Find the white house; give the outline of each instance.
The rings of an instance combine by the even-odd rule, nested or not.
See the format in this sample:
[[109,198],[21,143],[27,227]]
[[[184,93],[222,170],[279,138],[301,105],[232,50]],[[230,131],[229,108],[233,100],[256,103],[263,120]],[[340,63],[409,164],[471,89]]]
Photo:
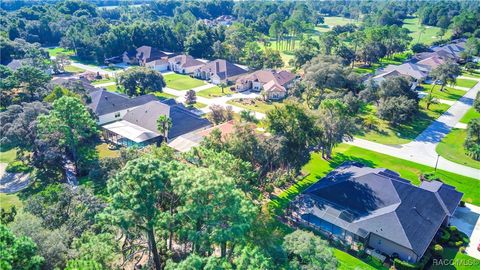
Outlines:
[[187,74],[193,73],[196,69],[198,69],[204,65],[205,63],[196,59],[189,55],[177,55],[179,56],[175,56],[168,59],[168,67],[170,70],[178,73]]

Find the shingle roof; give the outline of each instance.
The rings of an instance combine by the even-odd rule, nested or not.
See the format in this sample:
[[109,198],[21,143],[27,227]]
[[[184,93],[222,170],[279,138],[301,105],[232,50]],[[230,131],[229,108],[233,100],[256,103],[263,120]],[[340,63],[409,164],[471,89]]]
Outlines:
[[306,212],[330,222],[340,227],[360,235],[370,232],[410,249],[421,257],[432,240],[446,216],[451,216],[459,203],[463,194],[457,191],[453,187],[434,181],[429,183],[425,182],[419,187],[413,185],[407,180],[401,178],[395,173],[389,170],[364,167],[354,164],[344,164],[313,185],[304,192],[294,204],[309,200],[315,203],[310,203]]
[[33,62],[29,59],[13,59],[9,64],[8,62],[7,67],[14,71],[15,71],[24,65],[31,65],[32,63]]
[[207,63],[203,66],[199,68],[201,72],[202,71],[209,73],[218,75],[221,80],[223,80],[227,78],[239,75],[247,72],[248,71],[228,61],[222,59],[218,59]]
[[145,95],[132,98],[122,94],[111,92],[102,89],[89,93],[92,102],[88,105],[93,111],[98,116],[119,111],[138,106],[157,99],[154,95]]
[[257,81],[262,83],[265,84],[273,80],[274,81],[280,85],[283,86],[288,83],[295,79],[295,75],[292,73],[288,71],[283,70],[278,72],[274,70],[259,70],[250,74],[242,76],[241,78],[237,79],[237,82],[242,83],[240,82],[251,81]]
[[404,75],[407,75],[412,77],[416,79],[422,79],[426,77],[427,75],[427,70],[424,68],[412,63],[408,62],[401,65],[389,65],[385,68],[383,72],[389,72],[395,70]]
[[123,118],[124,120],[154,132],[158,132],[157,125],[157,120],[160,115],[166,115],[172,120],[172,126],[168,133],[168,138],[172,139],[195,130],[212,125],[208,120],[200,117],[192,113],[181,105],[168,105],[157,100],[155,101],[151,101],[128,112]]
[[149,46],[142,46],[136,49],[136,57],[141,60],[147,62],[149,62],[163,58],[169,58],[167,57],[174,55],[171,53],[167,53],[160,50],[156,48]]
[[204,63],[196,59],[189,55],[180,55],[173,57],[169,58],[168,62],[174,63],[184,68],[196,66],[203,65]]
[[435,54],[418,62],[415,64],[428,68],[429,70],[434,69],[445,62],[445,60],[441,57]]

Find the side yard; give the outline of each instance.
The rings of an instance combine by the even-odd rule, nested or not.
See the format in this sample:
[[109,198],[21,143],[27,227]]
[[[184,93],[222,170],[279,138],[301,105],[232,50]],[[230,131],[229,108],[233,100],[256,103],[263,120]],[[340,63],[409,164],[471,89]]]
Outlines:
[[205,85],[205,82],[202,81],[191,77],[187,75],[183,75],[174,73],[170,74],[168,74],[164,76],[165,84],[166,82],[167,87],[177,90],[187,90],[200,86]]
[[443,139],[437,146],[436,150],[438,154],[448,160],[471,167],[475,168],[480,169],[480,161],[475,160],[466,154],[463,144],[467,136],[467,130],[454,128]]
[[480,113],[478,112],[472,107],[467,112],[462,118],[460,121],[462,123],[468,124],[470,121],[471,120],[476,118],[480,118]]

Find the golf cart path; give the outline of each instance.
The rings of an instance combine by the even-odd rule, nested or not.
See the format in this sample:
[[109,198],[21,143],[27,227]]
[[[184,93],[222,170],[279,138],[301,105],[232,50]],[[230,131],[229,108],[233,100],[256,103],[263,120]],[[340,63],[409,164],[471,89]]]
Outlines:
[[480,181],[480,170],[450,161],[442,157],[439,157],[436,151],[436,147],[443,137],[447,135],[453,127],[455,127],[459,121],[472,105],[475,97],[480,88],[480,82],[473,87],[461,98],[457,101],[443,114],[429,126],[411,142],[406,144],[393,146],[372,142],[362,139],[354,138],[354,140],[346,143],[356,146],[377,152],[429,166],[434,167],[438,158],[438,168],[447,171],[474,178]]

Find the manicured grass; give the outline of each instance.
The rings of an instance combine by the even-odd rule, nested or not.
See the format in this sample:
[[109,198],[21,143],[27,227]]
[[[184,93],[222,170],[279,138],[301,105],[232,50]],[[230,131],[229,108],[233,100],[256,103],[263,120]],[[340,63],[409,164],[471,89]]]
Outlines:
[[446,104],[431,104],[428,111],[426,108],[425,102],[421,100],[420,105],[421,110],[415,118],[410,122],[393,127],[387,121],[380,119],[376,116],[376,109],[374,106],[370,105],[364,109],[363,116],[372,115],[377,119],[377,123],[371,130],[364,126],[364,129],[359,131],[355,136],[356,137],[388,145],[396,145],[408,143],[414,139],[436,119],[447,110],[450,106]]
[[15,206],[17,211],[23,206],[22,202],[16,194],[8,194],[0,193],[0,208],[2,208],[8,211],[13,206]]
[[70,56],[75,54],[74,50],[67,49],[60,47],[56,47],[54,48],[48,48],[47,51],[48,52],[50,56],[55,56],[60,53],[63,53]]
[[118,85],[114,84],[115,85],[111,85],[104,87],[107,91],[122,93],[124,93],[124,90],[122,86],[119,87]]
[[178,90],[189,90],[196,87],[201,86],[206,84],[202,81],[191,77],[187,75],[183,75],[174,73],[176,74],[169,74],[164,76],[164,79],[167,85],[167,87]]
[[477,84],[479,82],[475,80],[463,79],[457,79],[455,85],[458,86],[462,87],[471,88]]
[[262,113],[265,113],[273,109],[277,106],[281,105],[283,103],[277,102],[266,102],[262,100],[254,99],[233,99],[227,102],[227,103],[232,105],[246,109]]
[[437,146],[436,148],[436,152],[446,159],[451,161],[471,167],[475,168],[480,169],[480,161],[476,161],[466,154],[463,144],[465,141],[467,134],[467,129],[458,129],[454,128],[443,139]]
[[203,90],[196,93],[199,96],[207,98],[212,98],[221,97],[221,96],[233,94],[234,92],[231,91],[229,87],[225,87],[223,90],[223,94],[221,88],[217,86],[214,86],[214,87]]
[[447,86],[444,87],[443,91],[439,91],[441,90],[441,86],[440,85],[428,84],[422,84],[423,89],[420,90],[422,91],[426,91],[424,92],[429,93],[433,86],[433,96],[439,99],[449,100],[453,100],[454,101],[459,99],[464,95],[466,94],[466,91],[462,90],[455,89]]
[[154,92],[156,93],[152,93],[156,96],[161,100],[173,98],[174,100],[176,97],[177,96],[173,95],[163,92]]
[[448,262],[454,262],[447,265],[433,265],[431,269],[434,270],[469,270],[480,269],[480,260],[476,259],[458,251],[457,249],[453,248],[445,248],[443,254],[442,258],[448,260]]
[[101,79],[92,81],[92,83],[91,81],[92,85],[105,84],[103,83],[115,82],[115,78],[103,78]]
[[120,153],[120,151],[118,150],[112,150],[108,149],[108,145],[107,143],[103,143],[96,146],[96,149],[99,155],[99,158],[114,157],[119,157]]
[[15,160],[16,158],[17,150],[15,149],[11,149],[7,151],[4,151],[0,152],[0,162],[3,163],[9,163]]
[[207,105],[203,103],[197,102],[192,105],[187,105],[186,104],[187,108],[194,110],[192,109],[199,109],[207,107]]
[[480,72],[476,71],[472,71],[472,72],[464,70],[463,72],[462,70],[462,76],[473,78],[480,79]]
[[[416,16],[415,18],[409,18],[404,20],[403,28],[406,28],[412,32],[409,35],[413,38],[412,43],[416,43],[418,42],[429,45],[433,42],[441,39],[438,36],[440,29],[439,27],[425,26],[424,32],[421,32],[419,20]],[[445,34],[442,38],[445,40],[449,38],[452,34],[451,30],[447,30]]]
[[85,70],[81,68],[76,67],[71,65],[66,65],[68,66],[64,66],[66,67],[64,68],[66,72],[75,73],[80,73],[85,72]]
[[324,24],[320,25],[315,27],[315,30],[319,32],[327,32],[331,30],[332,30],[333,27],[339,25],[345,25],[351,23],[358,24],[353,19],[342,17],[333,16],[331,17],[324,17]]
[[[423,173],[429,172],[433,172],[434,168],[391,156],[386,155],[346,144],[342,144],[334,149],[332,159],[328,161],[323,159],[319,153],[313,153],[309,162],[302,169],[302,173],[306,176],[271,200],[268,206],[278,214],[280,214],[290,201],[294,199],[297,195],[322,178],[329,172],[346,161],[357,161],[371,167],[377,167],[386,168],[397,172],[404,178],[417,185],[420,184],[419,176]],[[441,170],[437,170],[436,175],[445,183],[456,187],[457,190],[464,193],[463,200],[476,205],[480,205],[480,181],[467,177]]]
[[471,120],[476,118],[480,118],[480,113],[476,111],[473,107],[471,107],[462,118],[460,121],[462,123],[468,124]]
[[336,249],[334,249],[334,254],[339,264],[337,268],[339,270],[365,270],[384,269],[388,269],[382,266],[384,265],[379,265],[374,262],[368,261],[370,262],[366,262],[359,259],[343,251]]

